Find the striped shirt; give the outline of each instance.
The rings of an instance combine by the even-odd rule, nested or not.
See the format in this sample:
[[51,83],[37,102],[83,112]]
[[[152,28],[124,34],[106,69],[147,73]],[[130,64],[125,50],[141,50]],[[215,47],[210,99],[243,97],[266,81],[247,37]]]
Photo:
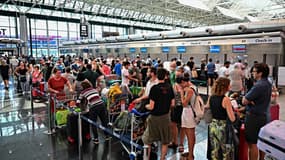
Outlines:
[[80,104],[83,99],[86,98],[88,103],[87,103],[90,107],[96,105],[102,104],[104,103],[99,94],[97,90],[93,88],[88,88],[86,89],[81,92],[77,101],[78,104]]

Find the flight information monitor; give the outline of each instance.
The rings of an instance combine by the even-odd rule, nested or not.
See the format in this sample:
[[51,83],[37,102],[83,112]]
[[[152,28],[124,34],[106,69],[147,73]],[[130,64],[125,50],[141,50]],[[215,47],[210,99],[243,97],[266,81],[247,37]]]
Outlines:
[[240,45],[233,45],[232,48],[232,52],[235,53],[245,53],[246,51],[246,45],[242,44],[238,44]]
[[211,47],[210,45],[210,53],[220,53],[220,46],[216,45],[212,45]]
[[140,48],[140,52],[143,53],[147,53],[147,48]]
[[177,52],[180,53],[186,53],[186,47],[184,46],[177,46]]
[[169,53],[170,49],[170,47],[162,47],[162,52],[165,53]]
[[135,53],[136,52],[136,48],[129,48],[129,52],[131,53]]

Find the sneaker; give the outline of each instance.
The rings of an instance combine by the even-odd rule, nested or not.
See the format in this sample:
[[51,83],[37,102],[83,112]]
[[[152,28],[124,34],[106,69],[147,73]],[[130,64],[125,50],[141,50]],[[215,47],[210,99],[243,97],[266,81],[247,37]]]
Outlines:
[[99,144],[99,139],[97,138],[95,139],[93,139],[93,143],[95,144]]
[[110,136],[105,136],[105,141],[111,140],[112,137]]

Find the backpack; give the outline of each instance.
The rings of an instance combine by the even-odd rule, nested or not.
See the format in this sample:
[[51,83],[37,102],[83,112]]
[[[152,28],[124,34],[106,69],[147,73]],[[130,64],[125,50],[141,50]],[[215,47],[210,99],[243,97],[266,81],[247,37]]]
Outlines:
[[110,97],[111,102],[115,102],[116,98],[116,96],[120,95],[121,93],[122,95],[122,91],[119,85],[120,84],[115,83],[117,84],[112,85],[109,90],[108,95],[109,99]]
[[202,118],[203,118],[204,114],[205,106],[202,98],[199,94],[194,87],[191,86],[191,88],[194,92],[194,94],[191,100],[191,106],[194,116],[196,123],[199,123]]

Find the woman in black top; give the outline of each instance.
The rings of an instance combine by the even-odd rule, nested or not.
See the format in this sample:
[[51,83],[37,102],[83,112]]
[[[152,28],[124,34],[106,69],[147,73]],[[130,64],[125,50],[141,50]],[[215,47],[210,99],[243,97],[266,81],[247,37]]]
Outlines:
[[9,80],[9,66],[6,62],[5,60],[1,60],[1,64],[0,69],[2,78],[4,82],[5,88],[5,90],[8,90],[9,82],[8,84]]
[[22,91],[25,96],[28,92],[28,80],[27,78],[29,77],[27,77],[29,70],[25,63],[24,62],[20,62],[20,65],[16,68],[15,72],[15,76],[16,74],[19,80]]
[[208,101],[207,106],[210,107],[213,116],[213,120],[212,121],[209,125],[209,137],[210,145],[211,159],[214,160],[232,160],[233,158],[233,145],[228,146],[226,143],[226,121],[228,117],[230,121],[234,122],[235,118],[231,102],[229,97],[224,96],[230,89],[230,81],[228,78],[220,77],[214,83],[214,85],[212,89],[212,93]]

